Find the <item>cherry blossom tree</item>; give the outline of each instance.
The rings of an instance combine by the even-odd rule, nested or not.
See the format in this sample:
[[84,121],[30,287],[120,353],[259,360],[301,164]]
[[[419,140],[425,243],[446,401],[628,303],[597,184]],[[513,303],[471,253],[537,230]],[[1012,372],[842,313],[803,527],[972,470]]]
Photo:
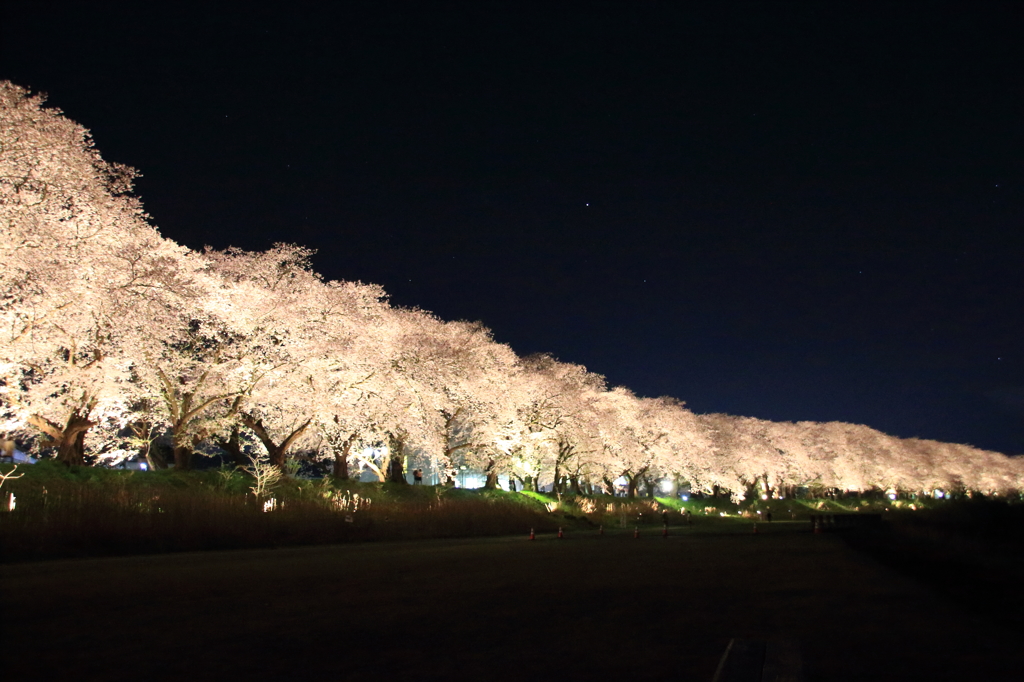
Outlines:
[[201,295],[174,310],[174,321],[160,330],[146,328],[140,335],[133,355],[137,358],[135,373],[144,396],[139,405],[147,411],[139,418],[154,422],[169,431],[173,440],[174,464],[176,468],[189,469],[194,449],[210,437],[231,427],[241,397],[262,377],[245,361],[250,350],[244,322],[248,317],[245,305],[240,303],[240,289],[210,272],[206,262]]
[[406,462],[411,452],[422,451],[438,455],[436,422],[438,406],[443,404],[443,386],[450,367],[443,340],[436,335],[443,323],[425,311],[406,309],[392,309],[388,315],[387,336],[378,340],[385,353],[386,364],[364,388],[369,398],[361,407],[370,417],[365,429],[383,446],[374,449],[380,459],[375,461],[364,458],[363,463],[381,479],[399,483],[407,482],[405,476]]
[[759,420],[720,414],[710,414],[700,416],[700,422],[706,426],[713,448],[698,478],[714,491],[723,488],[736,492],[743,491],[745,495],[755,494],[759,481],[767,495],[777,485],[781,476],[778,465],[780,458],[780,452],[769,443],[766,432],[767,425]]
[[[239,413],[241,421],[257,435],[271,454],[271,461],[281,466],[289,449],[304,437],[309,445],[314,438],[326,436],[335,458],[336,474],[344,478],[352,445],[376,414],[373,408],[379,405],[376,392],[387,369],[387,355],[380,350],[386,347],[388,310],[380,287],[350,282],[322,282],[310,280],[302,297],[283,308],[291,319],[277,339],[276,365],[245,397],[246,408]],[[266,364],[268,357],[264,354],[258,357]]]
[[42,435],[41,446],[56,448],[58,460],[70,464],[84,464],[86,432],[104,423],[112,434],[122,424],[131,402],[134,358],[127,352],[139,328],[160,328],[177,299],[193,295],[189,261],[185,250],[162,237],[150,226],[138,200],[130,195],[134,170],[103,161],[86,130],[63,116],[59,110],[43,107],[43,97],[6,82],[0,84],[0,285],[5,294],[0,304],[0,375],[5,427],[9,432],[33,428]]
[[627,480],[627,497],[634,498],[642,482],[650,495],[654,494],[654,481],[663,475],[680,476],[692,481],[699,480],[697,463],[711,451],[711,444],[702,426],[682,402],[670,397],[636,398],[632,404],[626,401],[621,402],[620,415],[623,431],[623,442],[618,459],[619,475]]
[[831,446],[837,453],[831,464],[836,487],[849,491],[867,491],[873,489],[901,488],[907,481],[906,474],[900,471],[908,455],[907,442],[862,425],[832,423],[833,431],[841,431],[842,435],[833,438]]
[[247,252],[236,248],[220,252],[208,249],[203,255],[207,283],[204,296],[178,327],[179,335],[172,343],[163,342],[150,349],[144,374],[163,406],[163,419],[174,435],[176,465],[187,469],[189,453],[195,445],[213,436],[238,464],[242,459],[239,429],[244,428],[266,451],[271,464],[281,469],[290,450],[317,435],[313,422],[329,420],[335,405],[329,394],[343,392],[367,369],[363,351],[377,341],[366,326],[385,309],[383,289],[358,283],[323,282],[310,266],[311,250],[280,243],[265,252]]
[[924,471],[931,475],[916,481],[916,490],[976,491],[986,494],[1004,494],[1024,487],[1024,478],[1021,474],[1024,467],[1024,459],[1007,457],[1001,454],[972,447],[968,445],[938,442],[919,439],[909,439],[904,443],[909,451],[916,451],[915,460],[923,459],[920,453],[925,452],[932,466]]
[[533,355],[522,360],[523,376],[517,394],[518,407],[515,422],[518,433],[507,437],[505,442],[514,443],[513,472],[521,477],[526,485],[535,489],[550,483],[559,492],[568,483],[578,488],[580,482],[570,482],[571,472],[580,470],[577,460],[582,455],[591,453],[595,445],[587,441],[593,433],[593,412],[596,398],[605,388],[603,376],[588,372],[584,366],[560,362],[548,355]]
[[[233,392],[227,417],[236,419],[226,444],[235,459],[239,424],[247,428],[265,449],[270,464],[282,470],[288,452],[308,432],[313,420],[312,408],[318,404],[310,366],[320,353],[311,327],[319,322],[314,313],[321,281],[311,268],[309,250],[292,245],[278,244],[264,252],[248,252],[234,248],[221,252],[207,250],[205,254],[212,272],[224,281],[229,314],[224,318],[230,331],[227,347],[211,344],[219,358],[230,358],[234,371],[227,383],[222,382],[222,391]],[[217,395],[207,401],[216,405]]]
[[516,385],[514,378],[519,370],[518,359],[508,346],[494,342],[490,330],[479,323],[449,322],[429,331],[434,342],[428,345],[434,354],[435,369],[433,373],[436,389],[432,394],[437,401],[427,414],[436,438],[437,453],[432,462],[449,482],[453,483],[456,467],[466,463],[479,466],[486,474],[486,486],[495,488],[497,479],[497,462],[506,430],[514,420],[517,406],[511,388]]
[[388,312],[383,337],[376,340],[375,352],[385,354],[385,364],[351,394],[358,400],[358,412],[366,422],[366,427],[388,446],[376,449],[382,459],[362,462],[383,480],[404,481],[405,462],[409,455],[417,453],[449,483],[453,482],[457,464],[483,457],[495,448],[516,408],[509,399],[508,380],[517,370],[517,357],[508,347],[493,341],[490,331],[478,323],[444,322],[420,310],[395,309]]
[[340,480],[347,480],[350,459],[356,446],[362,444],[381,409],[382,389],[390,362],[394,321],[382,287],[354,282],[327,282],[316,290],[317,299],[308,314],[309,326],[306,333],[310,346],[305,350],[305,377],[315,396],[315,408],[311,412],[316,432],[327,446],[333,465],[333,475]]

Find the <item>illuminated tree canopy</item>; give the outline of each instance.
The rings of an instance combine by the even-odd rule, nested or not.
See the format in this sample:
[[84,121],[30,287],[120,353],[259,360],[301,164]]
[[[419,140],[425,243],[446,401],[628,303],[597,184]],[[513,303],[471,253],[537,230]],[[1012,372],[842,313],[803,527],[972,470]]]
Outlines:
[[[913,491],[966,489],[998,494],[1021,489],[1024,471],[1021,460],[963,445],[892,437],[863,425],[812,422],[782,423],[719,414],[696,415],[677,399],[639,397],[583,367],[543,355],[520,358],[480,323],[441,320],[430,313],[393,306],[380,286],[325,280],[310,265],[311,250],[281,243],[263,252],[191,250],[162,237],[131,192],[134,170],[102,160],[87,131],[22,87],[0,84],[0,432],[69,465],[112,464],[141,455],[157,466],[190,467],[193,453],[219,451],[239,465],[253,452],[285,470],[291,458],[303,458],[344,479],[352,468],[399,482],[413,466],[429,468],[443,483],[453,483],[464,466],[482,473],[491,487],[503,478],[537,489],[544,485],[564,493],[612,492],[620,484],[630,497],[667,480],[709,492],[727,491],[733,497],[793,495],[797,488]],[[158,442],[165,442],[169,457],[158,454]]]

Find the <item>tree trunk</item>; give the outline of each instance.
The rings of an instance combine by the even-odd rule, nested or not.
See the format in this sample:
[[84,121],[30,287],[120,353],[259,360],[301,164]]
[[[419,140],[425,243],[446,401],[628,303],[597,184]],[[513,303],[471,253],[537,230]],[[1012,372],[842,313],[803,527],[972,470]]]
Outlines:
[[389,434],[389,457],[387,474],[387,480],[396,483],[408,483],[404,470],[404,438],[400,438]]
[[438,485],[447,488],[455,487],[455,477],[450,475],[450,468],[442,467],[436,471],[438,478]]
[[175,469],[180,470],[189,470],[191,467],[191,463],[193,452],[191,445],[182,445],[176,444],[173,450],[175,466]]
[[166,455],[166,447],[160,445],[153,443],[147,448],[146,455],[147,465],[153,470],[162,470],[168,468],[168,463]]
[[349,478],[348,460],[351,448],[352,442],[355,437],[354,435],[343,443],[340,453],[335,449],[334,456],[333,478],[337,481],[347,481]]
[[244,466],[248,463],[241,449],[239,433],[239,427],[236,425],[232,427],[230,435],[227,440],[220,438],[217,439],[217,445],[227,454],[234,465],[239,468]]
[[193,456],[197,447],[199,446],[202,440],[198,435],[194,435],[185,441],[184,437],[180,442],[176,436],[173,440],[173,453],[175,465],[175,469],[182,470],[190,470]]
[[606,494],[614,497],[616,492],[614,482],[606,476],[602,476],[605,486],[605,490]]
[[240,417],[243,423],[260,439],[268,453],[269,462],[283,471],[287,452],[294,443],[309,426],[313,419],[309,419],[293,431],[279,444],[275,443],[263,423],[261,419],[256,419],[248,414],[241,414]]
[[645,486],[645,493],[647,497],[652,499],[656,496],[657,488],[654,481],[650,478],[645,476],[643,479],[643,482]]
[[649,467],[650,466],[646,466],[631,476],[628,472],[624,472],[622,475],[627,478],[628,484],[628,491],[627,495],[629,499],[635,499],[639,482],[640,482],[645,475]]
[[494,468],[495,463],[493,459],[489,459],[486,469],[486,476],[484,488],[492,490],[498,488],[498,475]]
[[535,492],[539,492],[539,476],[527,476],[523,478],[524,490],[529,490]]
[[757,478],[753,483],[747,486],[746,487],[745,495],[748,499],[757,500],[760,498],[759,492],[759,488]]
[[393,453],[389,462],[387,477],[388,481],[396,483],[408,483],[405,476],[404,467],[403,456],[395,456]]
[[577,495],[583,495],[584,493],[581,487],[579,479],[576,475],[569,478],[572,492]]
[[89,420],[87,415],[92,408],[91,400],[84,409],[75,409],[69,416],[63,427],[43,417],[36,415],[31,416],[28,421],[44,434],[41,444],[45,447],[57,447],[57,460],[68,466],[81,466],[85,465],[84,454],[84,440],[86,432],[97,423]]
[[163,469],[167,468],[166,458],[161,457],[159,453],[154,452],[155,442],[153,435],[153,427],[151,422],[147,420],[141,420],[131,423],[129,427],[137,439],[139,443],[146,443],[140,447],[139,453],[145,460],[150,470]]
[[84,457],[84,442],[85,432],[93,424],[89,421],[85,428],[67,433],[58,446],[58,460],[69,466],[82,466],[85,464]]

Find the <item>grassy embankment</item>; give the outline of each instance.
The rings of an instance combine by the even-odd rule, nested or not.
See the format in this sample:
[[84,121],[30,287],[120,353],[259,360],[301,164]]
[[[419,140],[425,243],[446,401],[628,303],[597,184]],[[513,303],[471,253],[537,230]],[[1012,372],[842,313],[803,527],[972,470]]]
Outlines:
[[6,510],[9,492],[15,495],[15,510],[0,513],[0,546],[5,560],[320,544],[364,540],[491,535],[518,532],[532,525],[543,531],[557,527],[558,522],[540,502],[521,495],[408,486],[283,479],[260,497],[251,493],[252,477],[235,471],[160,472],[130,472],[83,467],[70,469],[48,462],[18,468],[23,477],[6,481],[1,491]]
[[[69,469],[50,461],[18,468],[21,478],[7,480],[0,491],[5,511],[0,513],[0,547],[4,561],[73,557],[324,544],[357,541],[461,537],[552,532],[559,530],[631,529],[635,526],[660,525],[666,516],[671,526],[683,525],[686,510],[703,529],[722,524],[763,522],[771,511],[776,521],[806,519],[809,514],[873,510],[911,503],[861,500],[759,500],[740,506],[722,498],[683,500],[672,498],[626,500],[607,496],[579,497],[486,490],[465,490],[435,487],[285,478],[259,496],[252,494],[253,477],[236,471],[132,472],[86,467]],[[6,512],[10,493],[15,497],[15,510]],[[1,465],[0,473],[12,471],[11,465]]]

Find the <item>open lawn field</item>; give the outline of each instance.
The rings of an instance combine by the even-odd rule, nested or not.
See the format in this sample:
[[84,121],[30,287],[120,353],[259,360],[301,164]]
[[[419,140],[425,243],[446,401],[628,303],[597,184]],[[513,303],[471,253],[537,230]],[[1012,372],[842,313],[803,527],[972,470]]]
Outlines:
[[797,640],[806,680],[1016,680],[1024,678],[1024,650],[1016,633],[849,548],[837,535],[809,533],[805,523],[777,522],[752,535],[746,523],[675,529],[667,540],[647,529],[638,540],[625,530],[604,535],[576,530],[561,541],[552,536],[420,541],[23,563],[0,566],[4,680],[420,680],[622,679],[710,681],[730,637]]

